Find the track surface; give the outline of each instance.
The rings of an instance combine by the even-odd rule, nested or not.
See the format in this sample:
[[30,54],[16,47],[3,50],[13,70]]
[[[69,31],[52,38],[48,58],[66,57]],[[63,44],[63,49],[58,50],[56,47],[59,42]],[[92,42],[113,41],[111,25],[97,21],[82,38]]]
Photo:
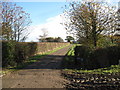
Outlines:
[[34,63],[30,65],[29,65],[23,69],[21,69],[21,70],[10,73],[4,76],[3,75],[2,82],[2,87],[5,88],[64,88],[67,83],[69,83],[69,81],[68,81],[61,76],[61,66],[60,68],[61,62],[64,56],[67,52],[71,46],[71,45],[67,47],[66,47],[55,52],[47,56],[43,57],[39,59],[39,62]]

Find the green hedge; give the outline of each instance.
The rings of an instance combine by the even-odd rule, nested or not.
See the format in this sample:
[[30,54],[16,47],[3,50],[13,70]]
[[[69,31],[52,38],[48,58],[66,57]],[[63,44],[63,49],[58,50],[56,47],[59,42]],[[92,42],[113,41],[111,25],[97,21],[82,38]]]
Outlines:
[[7,67],[8,65],[13,66],[14,66],[21,63],[25,62],[26,59],[27,61],[27,58],[35,54],[37,49],[37,43],[32,43],[34,42],[30,43],[18,42],[9,41],[11,42],[2,42],[2,65],[3,67]]
[[34,55],[35,53],[36,55],[37,49],[37,43],[26,43],[22,42],[24,43],[16,43],[15,52],[15,62],[19,63],[17,64],[24,62],[26,59],[27,61],[27,58]]
[[58,43],[46,42],[42,43],[34,42],[17,42],[11,41],[7,42],[3,41],[2,44],[2,67],[15,66],[19,64],[24,63],[29,57],[34,55],[37,54],[43,54],[47,52],[55,49],[55,48],[64,46],[69,44],[71,43]]
[[14,42],[2,42],[2,66],[4,66],[11,65],[15,63],[14,60],[14,53],[15,55],[14,50],[15,52],[14,48],[15,50]]
[[[100,48],[92,50],[90,48],[83,46],[77,46],[75,49],[75,62],[77,61],[77,64],[80,65],[80,68],[91,69],[99,68],[104,67],[108,67],[112,65],[116,65],[120,62],[118,62],[120,59],[120,47],[118,46],[112,46],[104,48]],[[77,58],[81,58],[79,60],[81,61],[78,61]],[[83,59],[83,61],[80,60]],[[81,65],[82,62],[82,67]]]
[[69,44],[71,43],[66,43],[58,42],[60,43],[56,42],[40,42],[42,43],[37,43],[38,47],[37,53],[38,51],[39,54],[43,54],[49,51],[51,51],[58,47],[61,47]]

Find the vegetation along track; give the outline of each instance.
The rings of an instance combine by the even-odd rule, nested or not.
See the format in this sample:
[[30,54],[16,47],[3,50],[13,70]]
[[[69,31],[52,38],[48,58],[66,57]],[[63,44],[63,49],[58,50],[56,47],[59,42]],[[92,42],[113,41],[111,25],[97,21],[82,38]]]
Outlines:
[[64,79],[61,75],[61,67],[60,67],[62,59],[67,52],[68,50],[71,46],[71,45],[67,47],[66,47],[55,52],[51,54],[44,57],[41,57],[38,62],[36,62],[20,70],[16,71],[12,73],[6,74],[8,75],[3,76],[2,80],[3,82],[3,88],[64,88],[65,86],[65,84],[69,83],[68,80]]

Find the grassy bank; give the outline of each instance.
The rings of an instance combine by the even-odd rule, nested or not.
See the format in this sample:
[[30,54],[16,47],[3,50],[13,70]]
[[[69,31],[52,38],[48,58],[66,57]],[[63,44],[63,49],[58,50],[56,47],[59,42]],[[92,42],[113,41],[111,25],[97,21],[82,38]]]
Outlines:
[[73,44],[71,48],[69,50],[64,58],[64,60],[62,62],[62,67],[65,68],[75,68],[74,59],[74,49],[76,46],[80,46],[80,44]]

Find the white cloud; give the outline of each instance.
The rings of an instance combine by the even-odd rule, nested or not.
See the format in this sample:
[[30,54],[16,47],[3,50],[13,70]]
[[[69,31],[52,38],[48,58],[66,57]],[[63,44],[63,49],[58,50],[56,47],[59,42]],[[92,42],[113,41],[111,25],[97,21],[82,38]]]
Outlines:
[[52,17],[47,19],[45,24],[35,25],[36,26],[31,26],[28,28],[32,30],[32,31],[28,37],[29,38],[25,41],[38,41],[37,37],[38,39],[40,34],[41,36],[42,34],[42,30],[40,29],[46,28],[48,32],[48,36],[51,37],[60,37],[64,39],[65,39],[67,34],[66,35],[66,31],[63,26],[64,25],[59,24],[63,22],[63,20],[61,16],[59,14],[58,16]]

